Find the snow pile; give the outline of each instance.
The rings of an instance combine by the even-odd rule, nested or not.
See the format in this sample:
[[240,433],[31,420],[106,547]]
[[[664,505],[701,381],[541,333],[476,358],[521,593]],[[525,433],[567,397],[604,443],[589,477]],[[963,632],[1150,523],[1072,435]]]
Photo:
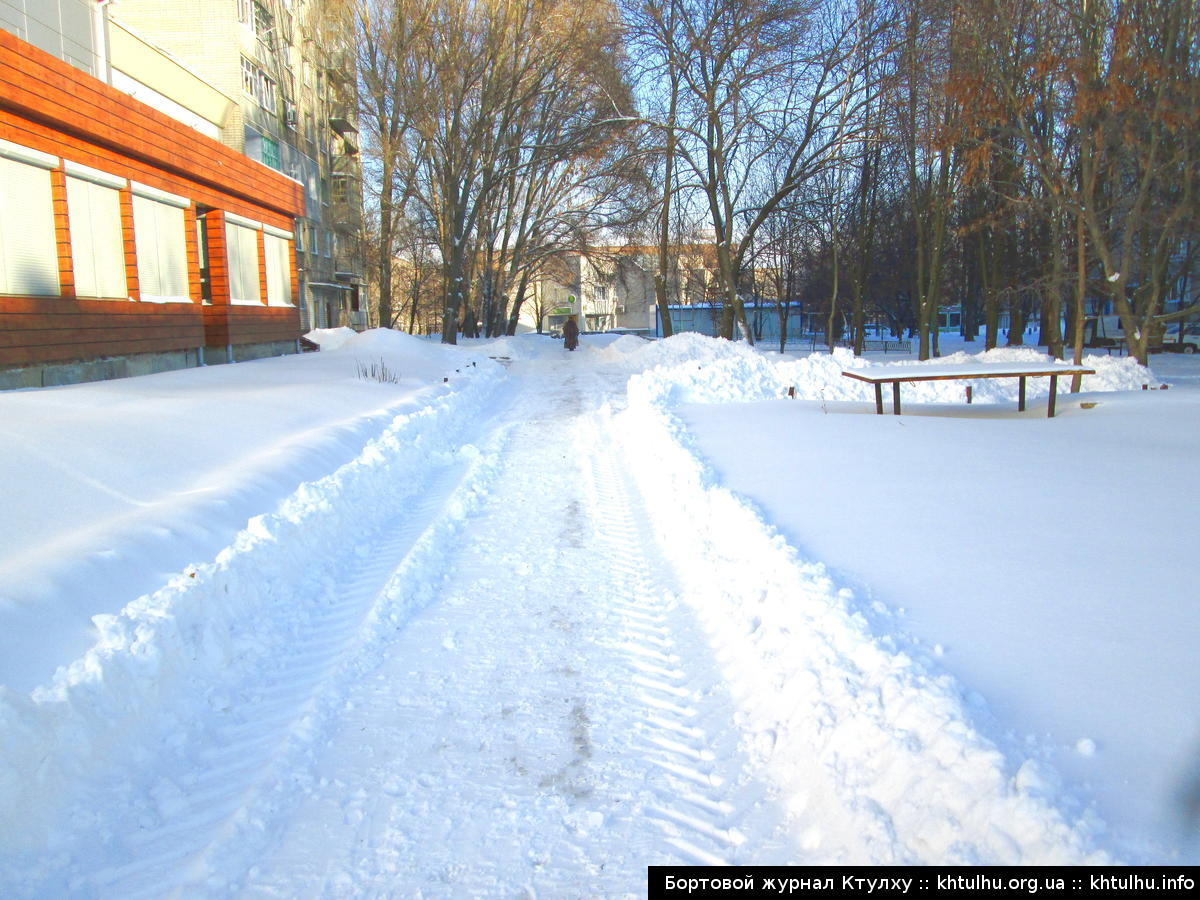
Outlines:
[[399,417],[383,436],[366,446],[360,457],[323,479],[303,485],[273,513],[256,517],[214,561],[190,567],[162,588],[131,603],[118,614],[94,617],[100,637],[95,646],[28,697],[0,687],[0,843],[9,848],[35,847],[46,840],[45,826],[60,817],[62,804],[68,801],[75,772],[104,766],[113,747],[124,757],[134,736],[154,723],[151,712],[166,710],[186,722],[189,702],[198,704],[197,716],[229,701],[203,687],[251,671],[286,645],[299,620],[312,613],[272,586],[287,582],[286,573],[304,570],[336,548],[349,546],[353,535],[368,534],[423,488],[422,474],[459,456],[482,466],[487,461],[471,446],[458,447],[457,435],[486,399],[495,382],[479,380],[460,393],[440,398],[419,412]]
[[[357,541],[383,526],[403,504],[423,495],[432,473],[452,465],[468,469],[462,496],[449,502],[443,527],[458,527],[474,503],[471,483],[484,477],[492,457],[461,441],[465,428],[476,420],[500,383],[501,371],[493,362],[382,331],[354,337],[332,352],[229,366],[5,397],[19,411],[30,397],[52,407],[57,399],[70,417],[75,397],[163,392],[170,406],[189,403],[188,391],[207,385],[207,414],[216,401],[228,434],[249,433],[250,419],[258,415],[254,385],[278,375],[295,382],[279,398],[314,417],[313,398],[386,396],[394,403],[387,428],[359,445],[353,458],[316,479],[299,484],[270,511],[252,516],[220,552],[180,571],[159,587],[106,613],[107,596],[47,596],[41,600],[47,622],[72,620],[56,608],[66,602],[83,609],[91,602],[94,643],[79,659],[66,659],[50,681],[29,692],[0,684],[0,841],[15,868],[1,880],[12,884],[31,863],[26,850],[53,866],[54,824],[71,820],[83,832],[107,815],[74,795],[82,773],[98,771],[171,737],[173,731],[231,705],[218,686],[278,655],[308,619],[320,614],[281,588],[298,571],[317,581],[328,561],[354,552]],[[93,539],[121,551],[110,553],[118,564],[137,551],[140,563],[126,578],[143,578],[176,557],[178,536],[153,559],[142,559],[141,531],[126,535],[119,516],[99,524]],[[381,360],[407,372],[408,387],[363,384],[337,357],[353,360],[356,354]],[[162,471],[133,469],[129,476],[169,484],[171,478],[187,480],[190,473],[177,471],[151,429],[142,435]],[[226,476],[199,493],[226,492],[207,501],[239,510],[249,501],[238,490],[239,481]],[[288,471],[308,471],[336,454],[321,453],[300,468],[271,451],[264,455],[274,481],[285,481]],[[420,601],[421,585],[433,576],[424,569],[401,585],[404,595],[393,597],[392,616]],[[244,471],[256,471],[250,444],[235,447]],[[344,368],[341,385],[327,394],[323,378]],[[4,615],[36,613],[39,607],[19,603],[2,610]],[[315,428],[295,439],[320,448],[323,437]],[[118,416],[103,426],[118,432],[131,426]],[[57,635],[45,633],[34,644],[55,648]],[[164,515],[181,508],[174,498],[161,507]],[[105,432],[96,435],[95,446],[102,449],[109,443]],[[264,435],[280,440],[287,432],[267,430]],[[477,377],[455,377],[452,365]],[[151,524],[150,529],[172,537],[170,529]],[[296,427],[286,417],[274,428]],[[133,400],[133,412],[148,408]],[[222,534],[214,521],[209,534]],[[212,428],[211,418],[197,425]]]
[[773,360],[743,342],[730,342],[690,332],[685,332],[660,341],[648,343],[635,338],[629,343],[618,341],[602,351],[606,360],[618,362],[649,374],[643,377],[635,376],[631,382],[631,391],[648,391],[664,403],[697,402],[713,402],[775,398],[786,392],[778,366],[785,363]]
[[[835,582],[823,565],[807,562],[755,511],[724,487],[688,447],[691,440],[669,405],[682,399],[749,399],[773,393],[772,371],[807,372],[815,385],[830,368],[829,356],[792,363],[759,362],[736,350],[697,369],[690,364],[650,371],[632,380],[629,408],[615,421],[660,534],[689,536],[675,543],[687,592],[681,600],[696,608],[744,717],[749,756],[789,799],[789,811],[798,822],[820,808],[830,830],[864,835],[865,862],[876,864],[1073,864],[1106,862],[1088,822],[1069,823],[1053,803],[1054,777],[1033,760],[1014,767],[973,725],[956,682],[886,638],[874,636],[858,598]],[[704,387],[703,369],[711,374],[711,387]],[[821,845],[822,834],[811,834],[813,847]]]
[[358,333],[348,327],[343,326],[338,328],[320,329],[315,329],[305,334],[305,338],[319,346],[322,351],[336,350],[348,341],[356,337]]
[[460,374],[469,369],[478,369],[481,364],[486,368],[490,365],[485,356],[470,347],[450,346],[412,335],[387,329],[376,329],[354,335],[348,340],[338,343],[334,350],[339,356],[350,357],[360,363],[368,364],[373,361],[383,362],[395,376],[432,380],[453,374]]
[[597,351],[602,359],[625,364],[642,369],[688,364],[704,365],[727,359],[749,359],[760,354],[752,347],[742,342],[726,341],[691,332],[683,332],[664,339],[649,342],[629,335],[624,335]]
[[[340,349],[49,389],[0,393],[0,492],[7,504],[0,522],[0,684],[25,693],[48,681],[56,668],[80,657],[97,638],[91,616],[117,613],[136,597],[156,590],[191,562],[215,558],[252,516],[270,511],[305,482],[317,480],[357,457],[366,443],[381,436],[398,415],[412,413],[438,397],[453,395],[472,381],[502,379],[502,367],[462,348],[444,347],[397,333],[377,331],[351,337]],[[363,376],[363,366],[388,373],[388,380]],[[453,402],[474,403],[472,393]]]
[[[1160,383],[1150,370],[1140,365],[1135,358],[1098,354],[1084,356],[1081,364],[1094,370],[1096,374],[1082,377],[1081,391],[1087,393],[1132,390],[1139,390],[1144,386],[1157,387]],[[925,402],[961,402],[965,384],[972,384],[975,399],[980,402],[1013,403],[1018,397],[1018,379],[982,379],[970,381],[938,383],[934,382],[907,384],[903,387],[904,395]],[[981,363],[1004,364],[1022,364],[1039,367],[1057,362],[1054,358],[1035,348],[1023,347],[1000,347],[974,354],[961,351],[927,361],[904,360],[890,363],[895,366],[954,365]],[[1049,396],[1049,380],[1042,378],[1028,379],[1026,395],[1032,398]],[[1069,392],[1069,379],[1060,379],[1059,396]],[[872,390],[868,385],[862,385],[868,393]]]
[[650,342],[645,338],[630,334],[601,334],[597,335],[584,335],[581,339],[581,345],[585,348],[593,349],[599,353],[604,354],[605,359],[624,358],[644,350]]
[[527,333],[522,335],[478,340],[463,340],[462,345],[491,358],[506,360],[524,360],[535,359],[558,353],[565,353],[563,342],[546,334]]
[[[758,351],[742,342],[724,341],[687,332],[652,344],[620,349],[631,363],[653,373],[653,377],[634,379],[634,391],[648,392],[664,403],[745,402],[779,398],[793,389],[797,400],[874,402],[874,387],[841,374],[844,369],[860,369],[874,364],[843,348],[798,359]],[[936,381],[905,384],[902,391],[906,402],[964,403],[966,385],[972,385],[976,403],[1015,403],[1019,388],[1016,377],[965,381]],[[1083,378],[1083,392],[1134,390],[1159,383],[1149,371],[1130,357],[1086,356],[1083,363],[1097,374]],[[1032,348],[999,348],[976,354],[962,352],[926,361],[903,360],[885,363],[899,368],[974,363],[1021,363],[1040,366],[1053,362],[1052,358]],[[1036,378],[1028,380],[1027,397],[1036,398],[1049,395],[1049,379]],[[1060,380],[1059,395],[1069,392],[1069,379]]]

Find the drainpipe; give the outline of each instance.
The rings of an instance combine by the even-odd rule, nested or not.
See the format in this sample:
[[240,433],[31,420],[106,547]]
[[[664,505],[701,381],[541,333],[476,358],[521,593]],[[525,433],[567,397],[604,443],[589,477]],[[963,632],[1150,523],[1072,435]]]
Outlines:
[[112,0],[95,0],[96,5],[95,14],[93,18],[93,35],[97,65],[96,77],[106,84],[111,84],[111,69],[108,50],[108,35],[109,7]]

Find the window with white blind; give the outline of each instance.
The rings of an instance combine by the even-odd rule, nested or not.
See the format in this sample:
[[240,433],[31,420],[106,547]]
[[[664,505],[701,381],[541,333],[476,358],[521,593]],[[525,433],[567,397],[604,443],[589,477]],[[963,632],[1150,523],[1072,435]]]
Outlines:
[[124,298],[128,297],[120,207],[120,188],[124,186],[123,179],[67,162],[67,194],[72,256],[76,295],[80,297],[111,298]]
[[254,224],[226,214],[226,238],[231,304],[262,304],[259,276],[258,241],[258,229]]
[[293,306],[291,278],[291,262],[289,248],[290,235],[264,227],[264,242],[268,295],[268,304],[274,306]]
[[140,295],[142,300],[161,302],[189,302],[184,208],[189,204],[186,199],[140,185],[133,184],[134,227]]
[[50,170],[58,164],[58,159],[0,140],[0,293],[27,296],[58,296],[61,292],[59,278]]

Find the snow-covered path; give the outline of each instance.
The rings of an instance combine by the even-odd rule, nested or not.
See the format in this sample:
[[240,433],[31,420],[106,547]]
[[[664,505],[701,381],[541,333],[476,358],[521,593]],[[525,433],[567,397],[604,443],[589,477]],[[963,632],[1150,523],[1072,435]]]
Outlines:
[[122,897],[237,890],[267,896],[385,892],[402,880],[406,892],[510,895],[523,889],[548,895],[640,893],[649,863],[785,862],[795,856],[768,788],[745,770],[731,701],[678,592],[600,407],[623,402],[624,374],[543,358],[515,365],[492,414],[460,435],[464,448],[438,461],[408,503],[355,551],[318,567],[264,572],[301,610],[282,649],[205,693],[211,714],[190,722],[167,716],[152,739],[78,798],[75,810],[92,818],[58,849],[62,860],[52,884],[30,885],[38,892],[66,889]]
[[517,393],[495,486],[445,565],[446,576],[429,607],[391,641],[382,665],[348,690],[335,728],[313,762],[315,788],[254,868],[254,893],[287,896],[302,884],[323,892],[359,895],[402,883],[412,893],[511,896],[524,890],[552,895],[640,893],[648,863],[678,861],[714,862],[759,859],[771,849],[759,843],[746,855],[741,820],[751,819],[757,835],[774,831],[775,813],[739,775],[729,705],[687,639],[684,613],[665,600],[642,512],[590,418],[609,394],[595,377],[544,371],[512,379]]

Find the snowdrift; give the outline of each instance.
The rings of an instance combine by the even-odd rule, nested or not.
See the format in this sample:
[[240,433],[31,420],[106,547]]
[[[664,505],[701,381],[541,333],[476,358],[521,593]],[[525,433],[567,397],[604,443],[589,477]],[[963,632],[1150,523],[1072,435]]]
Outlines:
[[[481,478],[490,461],[461,439],[464,427],[477,419],[503,376],[499,367],[482,357],[390,332],[377,332],[348,339],[329,355],[334,359],[372,358],[388,362],[409,381],[387,425],[350,460],[325,476],[299,485],[270,512],[255,514],[210,561],[187,566],[161,587],[129,601],[119,612],[94,614],[95,644],[78,659],[64,661],[51,680],[28,693],[0,684],[0,844],[7,850],[1,883],[16,884],[43,874],[33,860],[51,860],[58,822],[71,821],[77,831],[104,820],[105,811],[88,810],[86,804],[65,815],[81,799],[73,794],[82,773],[102,771],[112,762],[169,739],[173,728],[204,717],[230,700],[215,687],[239,673],[250,673],[286,645],[295,629],[316,611],[299,607],[274,585],[287,582],[271,574],[304,571],[319,581],[325,560],[354,552],[357,539],[374,531],[401,504],[420,494],[431,470],[458,460],[476,472],[466,479]],[[236,420],[239,391],[248,389],[260,369],[246,365],[165,375],[167,385],[178,385],[211,375],[236,381],[230,393],[213,392]],[[331,370],[292,357],[279,362],[293,378],[299,373],[287,363],[303,362],[316,392]],[[419,573],[404,589],[415,595],[396,598],[396,610],[418,602]],[[446,522],[460,522],[469,512],[469,502],[455,500]],[[289,401],[304,406],[312,397],[292,384]],[[437,389],[416,394],[422,401],[413,405],[414,387]],[[136,390],[128,381],[107,390]],[[441,381],[466,372],[447,388]],[[344,366],[346,379],[354,379],[353,366]]]
[[[647,370],[656,370],[656,377],[635,382],[636,391],[649,392],[665,403],[702,402],[738,402],[777,399],[793,389],[798,400],[873,402],[873,390],[869,385],[841,375],[842,369],[863,368],[880,362],[856,357],[848,349],[839,348],[830,353],[815,353],[800,359],[760,351],[741,342],[722,341],[687,332],[652,344],[631,338],[629,343],[620,340],[602,351],[611,359],[623,358]],[[962,403],[966,384],[973,384],[976,403],[1014,403],[1018,394],[1018,378],[971,381],[919,382],[905,385],[906,403]],[[1084,356],[1084,365],[1097,371],[1083,379],[1082,392],[1138,390],[1144,385],[1157,386],[1158,380],[1132,357]],[[900,367],[913,367],[974,362],[1045,364],[1053,359],[1032,348],[999,348],[976,354],[961,352],[927,361],[902,360],[883,364]],[[1049,395],[1048,379],[1030,379],[1027,396],[1032,399]],[[1069,392],[1069,383],[1059,383],[1060,397]]]

